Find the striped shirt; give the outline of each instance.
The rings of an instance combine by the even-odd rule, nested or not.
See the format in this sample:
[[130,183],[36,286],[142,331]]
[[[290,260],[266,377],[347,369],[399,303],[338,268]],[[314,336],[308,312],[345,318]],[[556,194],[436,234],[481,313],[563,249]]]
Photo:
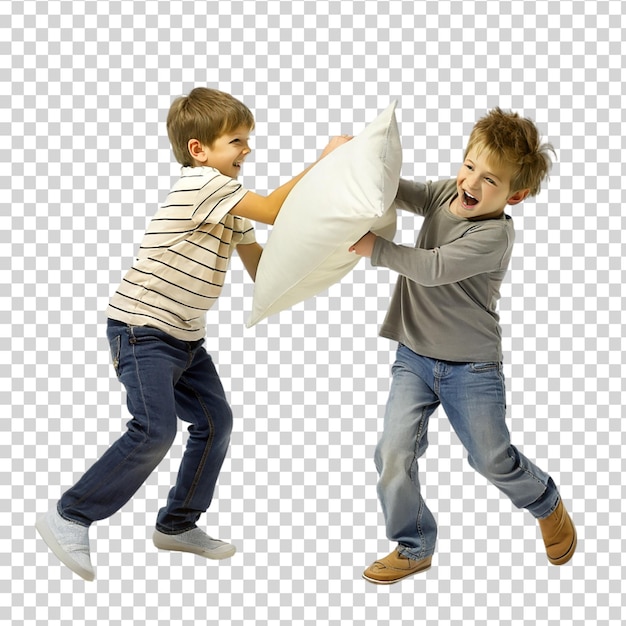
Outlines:
[[205,336],[206,314],[221,293],[232,252],[238,244],[255,243],[254,230],[250,221],[228,213],[248,192],[238,182],[209,167],[182,167],[180,178],[175,184],[149,225],[134,263],[110,301],[107,311],[108,317],[133,325],[155,327],[179,339],[190,341],[201,339]]

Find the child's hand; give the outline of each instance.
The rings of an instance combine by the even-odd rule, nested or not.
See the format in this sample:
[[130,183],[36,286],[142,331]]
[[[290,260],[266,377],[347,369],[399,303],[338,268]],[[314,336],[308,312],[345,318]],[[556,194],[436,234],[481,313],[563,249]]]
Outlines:
[[374,245],[377,237],[374,233],[369,232],[349,248],[349,251],[365,257],[371,257],[373,250]]
[[341,136],[337,136],[332,138],[324,149],[320,157],[321,158],[326,156],[338,147],[350,141],[353,137],[349,135],[343,135]]

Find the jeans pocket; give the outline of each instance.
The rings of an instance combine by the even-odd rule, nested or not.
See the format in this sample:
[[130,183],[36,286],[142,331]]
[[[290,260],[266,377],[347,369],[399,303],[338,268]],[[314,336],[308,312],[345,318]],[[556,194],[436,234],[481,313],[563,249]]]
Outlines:
[[121,342],[121,335],[117,335],[109,340],[110,350],[112,361],[113,367],[117,376],[119,377],[120,364]]
[[469,364],[470,371],[476,373],[489,372],[501,369],[501,363],[497,361],[492,362],[473,362]]

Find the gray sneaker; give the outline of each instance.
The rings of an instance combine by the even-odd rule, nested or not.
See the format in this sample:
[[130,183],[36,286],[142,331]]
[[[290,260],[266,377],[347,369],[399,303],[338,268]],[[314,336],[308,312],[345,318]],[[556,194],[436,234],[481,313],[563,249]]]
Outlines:
[[68,567],[74,572],[87,581],[92,581],[96,576],[90,560],[90,550],[88,532],[89,528],[68,520],[59,515],[56,506],[36,522],[36,529],[53,553]]
[[170,550],[194,553],[207,558],[217,560],[225,559],[234,555],[236,551],[235,546],[210,537],[203,531],[199,528],[195,528],[180,534],[170,535],[155,530],[153,534],[153,542],[156,547],[163,550]]

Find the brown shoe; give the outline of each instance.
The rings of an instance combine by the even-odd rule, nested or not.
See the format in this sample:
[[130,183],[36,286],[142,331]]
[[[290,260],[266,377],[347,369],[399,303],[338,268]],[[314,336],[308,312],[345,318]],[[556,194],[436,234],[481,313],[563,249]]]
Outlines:
[[396,550],[387,556],[375,562],[363,572],[363,578],[375,584],[392,584],[409,576],[426,570],[430,568],[432,557],[430,556],[420,560],[413,560],[401,555]]
[[572,557],[575,551],[577,543],[577,536],[575,527],[561,499],[555,511],[546,518],[538,520],[546,549],[548,560],[555,565],[562,565],[569,561]]

